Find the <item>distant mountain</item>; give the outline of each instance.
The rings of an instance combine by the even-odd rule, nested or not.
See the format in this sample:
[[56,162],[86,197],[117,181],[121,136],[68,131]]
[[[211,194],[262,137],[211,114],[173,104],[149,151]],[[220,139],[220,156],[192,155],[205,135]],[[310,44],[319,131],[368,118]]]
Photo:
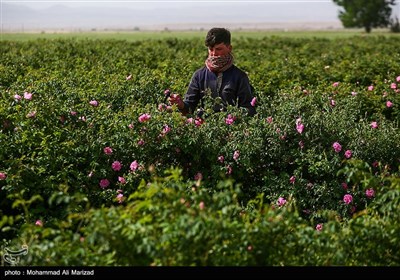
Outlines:
[[151,9],[145,9],[133,6],[128,8],[118,7],[97,7],[93,5],[85,7],[69,7],[58,3],[46,9],[32,9],[20,4],[2,3],[2,29],[14,31],[74,29],[163,29],[167,28],[174,29],[190,29],[221,24],[247,27],[252,26],[267,26],[267,23],[276,28],[285,23],[300,27],[309,22],[309,28],[317,28],[318,23],[322,26],[341,27],[337,14],[337,10],[332,4],[311,2],[293,3],[261,2],[257,3],[233,2],[228,4],[217,2],[212,4],[197,3],[193,6],[183,5],[170,7],[163,3]]

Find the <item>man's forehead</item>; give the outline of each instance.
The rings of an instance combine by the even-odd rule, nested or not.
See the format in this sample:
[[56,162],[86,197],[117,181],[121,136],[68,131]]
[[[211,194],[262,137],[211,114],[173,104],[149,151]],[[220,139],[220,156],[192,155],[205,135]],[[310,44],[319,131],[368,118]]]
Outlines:
[[216,44],[212,46],[209,46],[209,48],[218,48],[229,47],[229,44],[226,44],[222,42],[223,43]]

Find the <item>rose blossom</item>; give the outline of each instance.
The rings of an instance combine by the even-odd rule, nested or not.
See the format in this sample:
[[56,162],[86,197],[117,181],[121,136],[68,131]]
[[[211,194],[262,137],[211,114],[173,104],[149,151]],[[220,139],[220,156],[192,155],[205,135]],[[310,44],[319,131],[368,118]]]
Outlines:
[[370,189],[367,189],[365,193],[368,198],[370,198],[374,197],[375,193],[375,192],[373,188],[368,188]]
[[205,206],[205,204],[202,200],[199,204],[199,206],[200,210],[204,210]]
[[118,179],[119,183],[124,184],[126,183],[126,179],[124,177],[118,176]]
[[204,120],[200,118],[196,118],[194,121],[196,127],[197,127],[201,126],[204,122]]
[[346,204],[350,204],[353,200],[353,199],[352,195],[348,194],[345,194],[343,198],[343,200]]
[[36,111],[31,111],[33,112],[29,112],[26,116],[28,118],[34,118],[36,115]]
[[315,228],[316,228],[317,231],[321,231],[323,229],[323,225],[324,224],[320,223],[318,224],[317,224]]
[[119,193],[116,197],[116,198],[118,202],[118,203],[122,203],[124,199],[124,195],[121,193]]
[[166,133],[170,132],[171,128],[167,125],[164,125],[162,130],[162,134],[168,134]]
[[130,165],[130,169],[133,171],[137,170],[139,166],[138,162],[136,161],[138,160],[134,160]]
[[98,101],[94,100],[92,100],[88,103],[94,107],[97,107],[98,105]]
[[339,153],[341,151],[342,147],[340,144],[341,143],[335,142],[334,142],[332,146],[335,151],[335,152]]
[[236,162],[237,161],[240,155],[240,154],[239,150],[235,150],[237,151],[234,151],[233,158]]
[[304,125],[302,123],[298,123],[296,126],[296,131],[297,129],[298,133],[302,134],[302,133],[304,129]]
[[147,121],[150,120],[151,116],[151,115],[146,113],[141,115],[140,115],[138,119],[138,121],[142,123]]
[[282,206],[287,202],[283,197],[279,197],[277,202],[278,206]]
[[112,164],[112,169],[115,171],[120,171],[122,167],[122,164],[118,161],[114,161]]
[[112,148],[110,147],[105,147],[103,150],[106,155],[111,155],[113,152]]
[[236,118],[230,114],[229,114],[225,120],[225,122],[228,126],[229,125],[233,124]]
[[32,93],[26,92],[24,94],[24,99],[29,100],[33,99],[32,98]]
[[109,186],[110,184],[109,180],[107,179],[101,179],[99,183],[99,184],[101,188],[105,188]]
[[375,121],[371,123],[370,126],[375,129],[378,128],[378,125],[376,121]]

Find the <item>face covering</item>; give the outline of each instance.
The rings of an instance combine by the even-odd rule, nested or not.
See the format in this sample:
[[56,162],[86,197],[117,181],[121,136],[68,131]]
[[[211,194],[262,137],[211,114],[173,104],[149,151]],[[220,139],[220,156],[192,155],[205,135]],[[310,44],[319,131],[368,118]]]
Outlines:
[[214,72],[223,72],[229,68],[233,63],[234,58],[231,52],[229,52],[229,53],[223,56],[208,56],[205,62],[206,67],[211,71]]

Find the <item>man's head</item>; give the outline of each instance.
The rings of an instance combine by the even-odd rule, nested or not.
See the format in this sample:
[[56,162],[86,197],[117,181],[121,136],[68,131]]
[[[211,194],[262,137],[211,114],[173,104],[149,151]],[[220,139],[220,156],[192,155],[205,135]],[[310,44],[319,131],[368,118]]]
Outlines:
[[207,34],[205,40],[205,45],[208,49],[209,55],[214,56],[221,56],[225,55],[230,52],[231,52],[232,48],[231,43],[231,35],[230,31],[224,28],[219,28],[215,27],[215,28],[210,29]]
[[205,46],[208,47],[213,47],[213,46],[218,44],[223,43],[226,45],[230,45],[231,43],[231,35],[230,31],[224,28],[220,28],[216,27],[211,29],[210,29],[207,34],[205,40]]

